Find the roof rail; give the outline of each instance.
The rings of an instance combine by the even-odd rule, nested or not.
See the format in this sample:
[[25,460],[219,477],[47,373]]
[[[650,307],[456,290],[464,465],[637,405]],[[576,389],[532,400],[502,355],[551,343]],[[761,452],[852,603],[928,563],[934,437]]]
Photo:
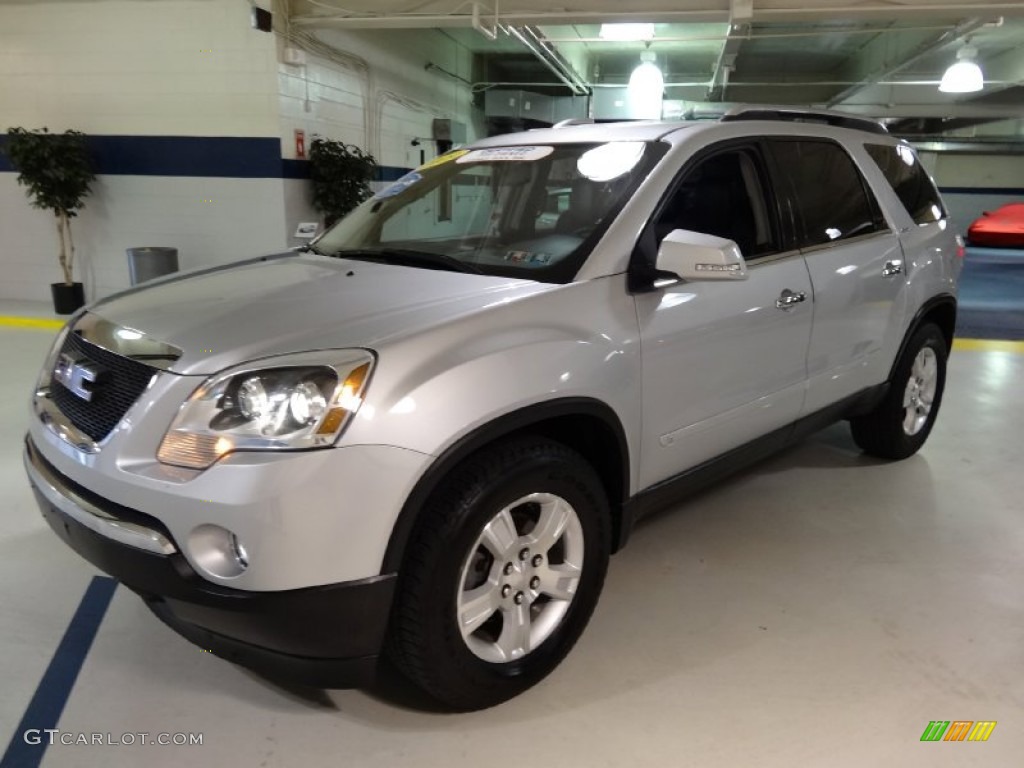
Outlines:
[[819,123],[845,128],[865,131],[878,134],[888,134],[886,127],[876,120],[835,111],[755,105],[736,107],[723,114],[719,121],[726,122],[749,120],[762,120]]
[[556,123],[551,127],[556,129],[574,125],[593,124],[595,121],[591,118],[567,118]]

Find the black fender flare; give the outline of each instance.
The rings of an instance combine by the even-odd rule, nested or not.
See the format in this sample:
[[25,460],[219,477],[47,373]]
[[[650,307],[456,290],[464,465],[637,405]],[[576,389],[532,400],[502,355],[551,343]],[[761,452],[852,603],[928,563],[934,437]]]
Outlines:
[[[624,429],[617,415],[611,407],[595,398],[569,397],[534,404],[498,417],[459,439],[439,455],[418,481],[404,503],[393,528],[384,556],[380,574],[397,573],[404,559],[406,548],[423,506],[447,475],[466,458],[490,443],[515,433],[527,431],[531,427],[556,418],[570,416],[584,416],[598,419],[611,430],[618,444],[621,461],[621,476],[617,480],[622,491],[622,498],[608,498],[614,515],[619,515],[629,491],[630,454]],[[617,549],[628,535],[626,531],[619,531],[618,542],[613,541],[613,548]],[[623,519],[621,527],[627,526]]]
[[[931,297],[921,305],[910,324],[901,342],[896,355],[891,365],[887,381],[891,381],[895,369],[903,355],[910,340],[923,323],[926,317],[937,308],[943,306],[948,306],[952,308],[954,319],[954,332],[955,330],[955,320],[957,309],[957,298],[951,294],[945,293]],[[953,332],[950,336],[950,347],[952,346]]]

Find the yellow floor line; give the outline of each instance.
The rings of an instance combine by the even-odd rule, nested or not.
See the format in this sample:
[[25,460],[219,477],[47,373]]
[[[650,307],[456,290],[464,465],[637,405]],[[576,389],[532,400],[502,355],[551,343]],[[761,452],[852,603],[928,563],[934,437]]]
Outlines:
[[0,327],[24,328],[40,330],[58,330],[64,325],[64,321],[53,319],[30,317],[10,316],[0,315]]
[[975,351],[998,351],[1014,353],[1024,353],[1024,341],[992,340],[982,339],[956,338],[953,345],[954,350]]

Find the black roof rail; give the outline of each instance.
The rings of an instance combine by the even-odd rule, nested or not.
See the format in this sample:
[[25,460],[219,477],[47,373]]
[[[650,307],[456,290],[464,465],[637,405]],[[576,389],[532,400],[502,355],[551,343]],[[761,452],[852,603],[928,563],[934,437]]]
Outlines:
[[887,127],[873,119],[832,111],[781,107],[743,106],[731,109],[719,118],[721,122],[758,120],[817,123],[880,134],[888,134]]

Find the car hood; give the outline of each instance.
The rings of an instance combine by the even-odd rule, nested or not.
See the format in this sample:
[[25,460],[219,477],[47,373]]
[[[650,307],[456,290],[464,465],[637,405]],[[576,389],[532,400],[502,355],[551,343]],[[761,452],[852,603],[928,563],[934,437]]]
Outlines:
[[323,257],[311,254],[274,257],[177,276],[100,301],[89,310],[101,318],[182,350],[182,355],[169,369],[177,373],[192,375],[213,373],[235,364],[273,355],[310,350],[355,347],[372,348],[390,339],[410,335],[499,304],[505,304],[558,286],[525,280]]

